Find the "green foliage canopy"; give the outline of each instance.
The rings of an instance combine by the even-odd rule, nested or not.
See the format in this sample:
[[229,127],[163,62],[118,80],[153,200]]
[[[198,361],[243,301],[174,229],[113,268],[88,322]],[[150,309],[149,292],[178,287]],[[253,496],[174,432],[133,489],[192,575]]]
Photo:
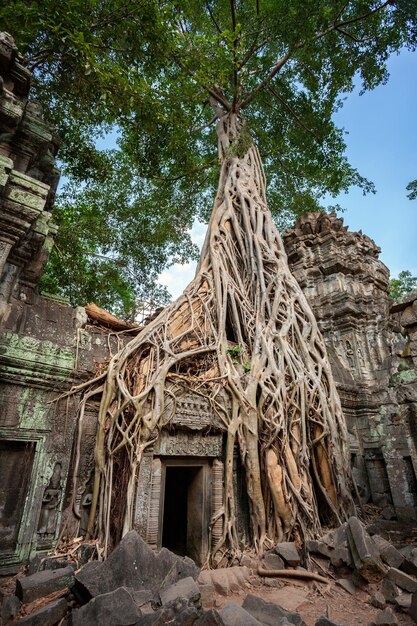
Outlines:
[[390,298],[396,301],[400,301],[406,294],[412,291],[417,288],[417,277],[413,277],[409,270],[404,270],[399,273],[398,278],[394,278],[390,280]]
[[[319,208],[326,192],[334,196],[354,185],[371,192],[374,187],[346,161],[343,130],[336,127],[331,117],[360,76],[364,91],[387,81],[386,59],[405,45],[414,50],[417,40],[417,5],[410,0],[303,0],[66,0],[4,0],[0,9],[1,27],[12,33],[35,74],[34,90],[63,141],[60,156],[69,184],[56,212],[61,229],[47,275],[47,285],[70,293],[74,300],[95,298],[102,306],[122,301],[125,308],[151,284],[159,270],[173,257],[182,260],[194,252],[187,231],[195,218],[207,220],[218,174],[212,104],[242,113],[251,136],[258,142],[266,169],[270,207],[281,226],[296,215]],[[98,150],[96,140],[117,126],[118,149],[109,153]]]

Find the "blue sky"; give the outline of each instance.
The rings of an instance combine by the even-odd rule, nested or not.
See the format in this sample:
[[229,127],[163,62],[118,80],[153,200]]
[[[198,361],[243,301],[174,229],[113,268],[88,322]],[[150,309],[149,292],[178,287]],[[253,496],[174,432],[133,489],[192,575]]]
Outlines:
[[[373,239],[381,249],[380,259],[388,266],[393,277],[403,270],[409,270],[417,276],[417,201],[407,200],[406,184],[417,177],[417,54],[405,51],[390,58],[388,65],[390,76],[388,83],[360,96],[359,87],[347,97],[343,107],[335,116],[336,123],[348,132],[345,139],[347,146],[347,155],[350,162],[361,174],[374,182],[377,193],[364,196],[360,190],[353,189],[337,198],[337,202],[347,210],[342,215],[346,224],[353,231],[361,230]],[[194,276],[195,264],[175,265],[160,276],[161,282],[166,285],[173,297],[177,297]],[[192,232],[194,241],[201,246],[206,228],[196,223]]]

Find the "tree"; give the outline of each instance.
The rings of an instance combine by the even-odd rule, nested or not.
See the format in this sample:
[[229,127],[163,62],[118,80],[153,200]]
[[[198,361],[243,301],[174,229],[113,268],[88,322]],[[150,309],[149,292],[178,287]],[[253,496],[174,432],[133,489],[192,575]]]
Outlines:
[[408,194],[408,198],[411,200],[415,200],[417,197],[417,179],[412,181],[407,185],[406,189],[411,193]]
[[[405,14],[400,2],[380,2],[274,1],[181,0],[140,3],[145,15],[152,13],[152,24],[135,43],[139,57],[133,56],[130,28],[125,34],[129,48],[125,72],[138,91],[128,111],[121,101],[117,114],[121,132],[120,146],[133,158],[145,180],[171,181],[174,189],[185,195],[187,188],[180,185],[187,177],[208,182],[200,187],[197,211],[203,212],[214,167],[213,138],[217,139],[220,176],[209,227],[195,279],[176,302],[166,308],[110,362],[106,372],[94,382],[81,403],[81,412],[87,399],[96,393],[101,399],[95,457],[96,469],[89,532],[94,533],[99,501],[98,529],[106,547],[131,527],[136,475],[144,451],[158,434],[164,420],[175,412],[175,399],[184,386],[207,397],[222,422],[226,438],[224,533],[216,549],[233,556],[240,550],[235,517],[232,472],[233,448],[237,442],[246,473],[254,547],[260,551],[272,541],[315,535],[322,521],[340,521],[352,510],[347,453],[346,429],[322,338],[308,304],[288,268],[280,237],[267,206],[265,172],[269,178],[269,197],[275,209],[300,210],[315,208],[325,190],[335,193],[354,183],[370,186],[343,158],[343,137],[330,118],[340,103],[340,94],[352,89],[354,76],[360,72],[365,90],[387,80],[385,62],[390,52],[408,44],[414,46],[417,38],[409,4]],[[230,412],[218,399],[228,397]],[[123,530],[111,521],[123,518]],[[265,171],[256,145],[260,144]]]
[[413,277],[410,271],[406,270],[399,273],[398,278],[394,278],[390,280],[390,296],[392,300],[398,301],[402,299],[406,294],[412,291],[417,288],[417,277]]
[[[415,40],[413,1],[336,5],[332,2],[297,2],[237,2],[236,18],[232,24],[228,2],[158,2],[154,0],[70,0],[62,4],[56,0],[4,0],[0,9],[1,26],[12,33],[35,75],[34,89],[62,140],[60,155],[65,173],[81,191],[85,184],[103,202],[102,179],[118,176],[117,159],[126,162],[148,206],[156,205],[162,197],[168,216],[176,213],[175,228],[162,228],[168,247],[174,239],[177,253],[183,258],[192,250],[186,233],[194,218],[208,220],[216,182],[217,162],[212,134],[207,126],[213,115],[206,94],[224,94],[245,110],[245,118],[254,138],[260,144],[268,181],[268,195],[275,220],[283,226],[300,213],[318,209],[326,193],[335,195],[355,184],[370,192],[374,186],[349,165],[344,155],[343,131],[335,127],[331,114],[342,104],[341,95],[353,89],[353,76],[360,71],[365,89],[387,80],[384,62],[389,53]],[[57,248],[68,262],[63,265],[53,257],[48,269],[48,286],[77,296],[96,264],[103,246],[100,220],[88,245],[72,246],[58,233]],[[109,282],[112,293],[98,298],[101,305],[141,295],[138,277],[120,280],[118,287]],[[118,151],[110,161],[97,148],[97,140],[105,133],[116,129],[119,139]],[[125,267],[124,253],[116,246],[122,237],[112,232],[113,248],[108,262],[112,268],[116,258]],[[124,223],[117,216],[103,227],[123,233]],[[74,273],[66,272],[71,265],[80,269],[76,290]],[[86,208],[86,202],[76,203],[73,218]],[[124,194],[124,210],[132,213],[132,205]],[[281,58],[285,60],[274,70],[274,63]],[[151,264],[141,266],[143,276]],[[71,205],[66,202],[67,221]]]

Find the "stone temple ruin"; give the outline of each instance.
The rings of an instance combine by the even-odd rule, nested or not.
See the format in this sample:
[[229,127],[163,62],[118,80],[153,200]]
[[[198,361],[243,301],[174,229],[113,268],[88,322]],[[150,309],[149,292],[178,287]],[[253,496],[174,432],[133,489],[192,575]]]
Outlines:
[[[77,398],[59,398],[65,390],[93,376],[99,367],[134,331],[117,334],[110,328],[94,325],[83,307],[72,308],[65,300],[37,292],[38,280],[51,248],[56,229],[51,221],[51,211],[59,174],[54,159],[59,145],[38,104],[28,98],[31,77],[9,36],[0,36],[0,273],[0,384],[0,561],[2,573],[12,573],[36,554],[52,550],[61,530],[85,534],[91,500],[94,465],[93,452],[98,406],[92,397],[77,430],[76,423]],[[353,471],[361,500],[381,506],[386,519],[417,519],[417,381],[417,293],[394,305],[388,297],[389,271],[378,258],[379,249],[367,235],[349,232],[340,218],[324,213],[304,215],[283,237],[290,265],[314,312],[325,339],[348,427]],[[223,531],[216,515],[223,502],[224,436],[205,398],[185,392],[178,401],[175,416],[154,446],[148,448],[138,478],[134,518],[136,531],[153,548],[165,547],[203,563],[211,541],[214,545]],[[239,530],[242,535],[249,533],[247,501],[239,458],[236,453],[234,477],[238,499]],[[75,463],[77,446],[82,450],[79,463]]]

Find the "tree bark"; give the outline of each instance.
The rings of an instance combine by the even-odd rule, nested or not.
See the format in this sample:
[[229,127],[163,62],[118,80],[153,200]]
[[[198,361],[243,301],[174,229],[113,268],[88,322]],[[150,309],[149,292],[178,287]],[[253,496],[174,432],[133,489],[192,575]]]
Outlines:
[[[137,471],[144,450],[157,437],[164,418],[175,413],[175,394],[181,384],[206,396],[214,407],[221,396],[228,397],[232,411],[217,410],[227,437],[223,536],[214,549],[234,558],[241,550],[236,524],[233,484],[233,449],[237,443],[245,470],[252,531],[252,544],[260,554],[264,546],[296,536],[311,537],[320,532],[319,500],[324,513],[336,522],[352,511],[346,428],[322,337],[304,295],[289,270],[283,245],[267,205],[264,174],[258,151],[238,114],[217,112],[219,117],[217,128],[220,165],[219,185],[209,226],[195,278],[180,297],[139,333],[109,364],[100,410],[96,455],[96,484],[102,495],[95,500],[110,503],[112,486],[106,467],[120,447],[126,446],[132,473]],[[124,532],[131,527],[135,477],[133,473],[126,495],[128,504]],[[99,526],[108,539],[108,511],[99,509]],[[90,521],[90,529],[97,513],[93,506]]]

